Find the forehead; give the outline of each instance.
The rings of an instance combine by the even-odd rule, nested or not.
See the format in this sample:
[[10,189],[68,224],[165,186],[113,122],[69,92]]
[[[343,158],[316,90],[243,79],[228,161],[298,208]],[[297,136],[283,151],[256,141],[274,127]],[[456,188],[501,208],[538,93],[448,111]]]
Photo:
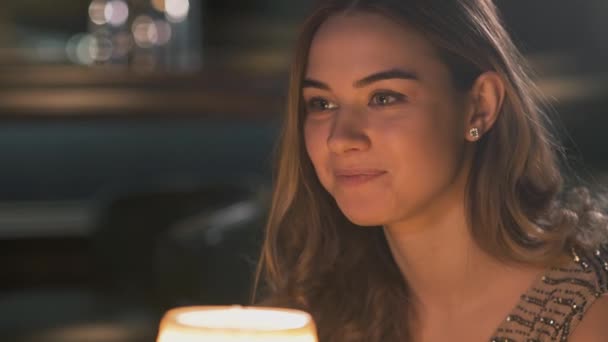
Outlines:
[[321,25],[312,40],[308,59],[307,76],[314,77],[329,77],[333,74],[344,76],[345,71],[354,77],[364,76],[382,69],[389,69],[399,67],[410,69],[428,67],[430,62],[434,62],[438,60],[435,50],[430,42],[421,34],[411,28],[378,14],[368,13],[354,13],[331,16]]

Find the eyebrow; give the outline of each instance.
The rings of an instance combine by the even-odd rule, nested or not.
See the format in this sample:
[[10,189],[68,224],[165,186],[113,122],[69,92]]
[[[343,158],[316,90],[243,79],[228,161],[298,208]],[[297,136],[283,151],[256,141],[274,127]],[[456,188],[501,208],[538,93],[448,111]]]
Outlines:
[[[361,88],[369,85],[376,82],[384,80],[395,79],[401,79],[418,81],[419,79],[415,73],[408,71],[400,69],[392,69],[384,71],[378,72],[365,77],[364,78],[353,83],[353,87],[357,88]],[[316,88],[324,90],[329,90],[331,89],[327,84],[317,80],[306,78],[308,79],[303,80],[302,88]]]

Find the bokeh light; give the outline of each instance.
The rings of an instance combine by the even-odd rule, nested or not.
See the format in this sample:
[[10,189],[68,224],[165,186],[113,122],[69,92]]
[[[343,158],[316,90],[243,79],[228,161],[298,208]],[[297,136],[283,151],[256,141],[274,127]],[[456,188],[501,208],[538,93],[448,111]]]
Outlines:
[[66,54],[68,58],[71,62],[76,64],[80,64],[80,61],[78,60],[77,51],[77,47],[80,40],[84,34],[80,33],[73,36],[69,39],[66,45]]
[[95,0],[90,3],[88,11],[89,11],[89,15],[90,19],[94,24],[99,25],[103,25],[107,23],[105,12],[106,10],[106,0]]
[[176,22],[182,22],[187,18],[190,7],[189,0],[165,0],[164,4],[166,16],[169,21]]
[[105,20],[109,23],[114,26],[121,26],[125,24],[128,18],[129,14],[129,10],[128,6],[124,1],[120,0],[112,0],[106,4],[104,10],[104,14]]
[[81,64],[88,65],[93,64],[94,60],[91,55],[90,48],[93,43],[94,37],[89,34],[80,34],[73,37],[73,51],[68,52],[68,56],[72,55],[76,63]]
[[156,44],[159,45],[164,45],[168,43],[171,39],[172,35],[172,29],[170,23],[164,20],[156,20],[154,23],[156,27],[157,35],[157,39]]
[[136,17],[132,25],[132,30],[133,36],[137,45],[143,48],[148,48],[152,46],[158,42],[158,34],[156,26],[154,21],[151,17],[144,15]]
[[89,55],[93,61],[98,62],[105,62],[109,61],[112,56],[113,46],[110,36],[109,32],[105,31],[101,31],[95,33],[89,43],[88,49]]

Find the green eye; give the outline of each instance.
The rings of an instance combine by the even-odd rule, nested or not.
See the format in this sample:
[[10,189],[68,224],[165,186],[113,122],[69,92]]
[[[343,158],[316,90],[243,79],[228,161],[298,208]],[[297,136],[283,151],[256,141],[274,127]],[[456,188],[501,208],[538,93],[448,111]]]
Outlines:
[[307,110],[312,112],[319,111],[323,111],[336,109],[338,106],[334,103],[327,100],[323,98],[311,98],[307,103]]
[[372,105],[379,106],[385,106],[400,102],[401,102],[405,99],[404,95],[392,92],[381,92],[373,95],[370,101],[371,106]]

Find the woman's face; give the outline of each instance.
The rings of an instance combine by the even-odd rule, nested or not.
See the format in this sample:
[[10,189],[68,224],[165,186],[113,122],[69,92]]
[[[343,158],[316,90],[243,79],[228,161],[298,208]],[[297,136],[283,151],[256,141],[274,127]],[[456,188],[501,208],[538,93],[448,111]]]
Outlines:
[[330,17],[319,29],[312,42],[302,91],[307,113],[303,129],[307,152],[322,185],[334,198],[345,215],[353,222],[360,225],[383,225],[406,220],[425,211],[429,205],[453,191],[454,184],[464,166],[466,95],[454,89],[448,69],[440,60],[434,48],[421,34],[380,15],[360,13]]

